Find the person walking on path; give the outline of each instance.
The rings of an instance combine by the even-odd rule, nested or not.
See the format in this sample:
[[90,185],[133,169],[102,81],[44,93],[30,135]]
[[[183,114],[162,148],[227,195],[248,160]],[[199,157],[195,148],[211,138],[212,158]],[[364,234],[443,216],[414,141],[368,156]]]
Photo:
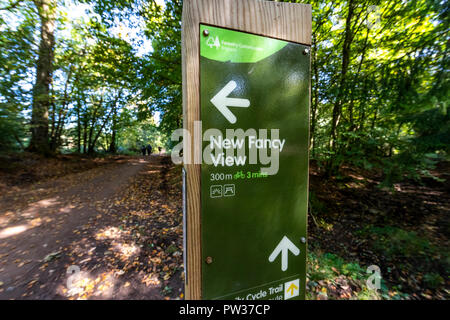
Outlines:
[[143,156],[147,155],[146,154],[146,147],[143,145],[142,144],[141,151]]
[[147,146],[147,154],[150,156],[152,152],[152,147],[149,143]]

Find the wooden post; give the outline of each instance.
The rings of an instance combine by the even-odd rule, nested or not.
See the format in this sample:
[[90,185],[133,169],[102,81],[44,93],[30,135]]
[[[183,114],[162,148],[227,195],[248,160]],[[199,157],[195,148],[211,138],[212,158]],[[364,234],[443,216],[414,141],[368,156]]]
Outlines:
[[[194,141],[194,121],[200,121],[200,103],[199,98],[200,85],[199,62],[199,42],[200,24],[204,24],[236,30],[311,46],[311,6],[304,4],[281,3],[269,1],[249,0],[184,0],[183,5],[182,28],[182,69],[183,91],[183,127],[190,132],[192,139],[188,144],[184,136],[184,147],[190,147],[192,158],[196,156],[194,152],[202,152],[194,148],[195,142],[201,145],[201,141]],[[186,246],[185,250],[186,262],[185,294],[187,299],[202,299],[201,274],[202,259],[201,226],[201,165],[192,163],[192,159],[189,164],[185,162],[184,167],[186,171],[186,199],[185,236]],[[197,140],[202,138],[198,135]]]

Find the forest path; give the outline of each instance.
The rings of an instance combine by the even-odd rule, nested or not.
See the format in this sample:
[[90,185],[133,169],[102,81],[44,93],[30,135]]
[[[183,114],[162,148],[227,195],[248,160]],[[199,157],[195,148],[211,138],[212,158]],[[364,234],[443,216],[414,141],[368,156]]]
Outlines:
[[[109,256],[125,265],[129,259],[133,259],[139,248],[127,239],[122,243],[116,242],[120,238],[128,238],[134,233],[119,224],[123,221],[127,221],[128,207],[123,206],[123,195],[128,193],[128,200],[133,200],[134,192],[128,188],[138,187],[144,183],[150,187],[141,197],[142,203],[148,203],[152,192],[158,192],[164,178],[160,173],[164,163],[168,166],[166,157],[154,156],[149,157],[127,158],[102,167],[64,176],[45,183],[38,183],[22,189],[20,193],[8,192],[0,197],[0,299],[23,299],[28,297],[35,299],[80,298],[115,298],[119,291],[121,298],[128,298],[130,290],[112,290],[117,277],[125,273],[117,268],[113,268]],[[149,292],[150,297],[163,298],[156,292]],[[143,178],[148,172],[153,172],[151,179]]]

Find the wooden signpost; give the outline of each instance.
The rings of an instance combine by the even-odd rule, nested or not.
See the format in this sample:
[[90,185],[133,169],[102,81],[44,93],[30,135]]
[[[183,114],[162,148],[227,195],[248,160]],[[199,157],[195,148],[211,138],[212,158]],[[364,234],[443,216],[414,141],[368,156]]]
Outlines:
[[305,294],[306,252],[306,226],[308,183],[308,163],[311,23],[311,5],[252,0],[185,0],[183,7],[182,37],[183,77],[183,106],[184,128],[189,134],[183,137],[183,147],[185,178],[184,189],[185,291],[186,299],[303,299]]

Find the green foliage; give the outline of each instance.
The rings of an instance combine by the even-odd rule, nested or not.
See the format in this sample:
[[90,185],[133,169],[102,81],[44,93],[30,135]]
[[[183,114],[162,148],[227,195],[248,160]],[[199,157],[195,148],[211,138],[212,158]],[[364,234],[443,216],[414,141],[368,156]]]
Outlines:
[[[363,280],[367,279],[367,275],[364,269],[356,263],[347,263],[341,258],[336,255],[329,253],[325,253],[318,256],[313,253],[308,252],[308,265],[311,266],[308,272],[309,274],[309,280],[316,281],[330,279],[339,275],[342,274],[349,277],[353,279]],[[319,266],[316,270],[315,266]]]
[[426,273],[423,278],[423,281],[426,286],[431,289],[435,289],[439,287],[445,283],[444,279],[439,274],[435,273]]
[[[32,9],[27,6],[23,8],[20,13],[22,20],[15,25],[7,25],[5,20],[9,15],[4,11],[0,13],[0,64],[2,67],[0,69],[0,152],[12,151],[23,149],[24,140],[26,136],[26,122],[22,113],[30,105],[32,81],[28,74],[29,70],[33,67],[33,61],[35,57],[34,35],[36,20]],[[20,14],[13,9],[9,14]]]
[[[324,165],[329,174],[337,175],[343,163],[369,168],[382,168],[386,177],[384,185],[389,185],[408,176],[414,178],[426,175],[437,161],[448,158],[450,142],[449,94],[448,15],[444,2],[423,0],[402,3],[389,1],[335,1],[311,0],[313,23],[311,62],[312,93],[311,116],[311,156]],[[49,143],[53,151],[101,152],[134,151],[145,139],[170,148],[168,138],[173,130],[182,127],[181,50],[182,0],[151,1],[119,0],[80,0],[92,7],[79,20],[70,20],[66,12],[68,3],[58,3],[55,58],[49,115]],[[39,30],[39,18],[32,2],[19,2],[13,7],[5,0],[0,15],[0,62],[3,67],[0,71],[0,102],[2,122],[2,145],[15,149],[29,140],[23,125],[30,121],[31,89],[34,84]],[[162,121],[151,129],[145,127],[157,111]],[[143,50],[145,40],[152,45],[148,50]]]
[[[157,107],[149,107],[148,101],[153,101],[154,97],[142,95],[144,85],[150,82],[152,75],[145,73],[143,66],[150,62],[151,57],[139,57],[137,50],[142,43],[131,36],[129,31],[136,28],[137,15],[144,7],[137,10],[135,1],[87,1],[100,16],[89,10],[84,16],[76,20],[70,20],[66,12],[68,3],[59,3],[57,10],[57,25],[54,55],[53,80],[51,86],[50,98],[48,142],[52,151],[88,153],[103,152],[134,152],[136,145],[144,140],[152,141],[157,146],[165,144],[165,136],[154,132],[159,130],[154,124],[151,130],[151,137],[134,137],[136,141],[130,141],[136,128],[150,120]],[[36,46],[40,21],[31,2],[19,2],[13,8],[0,12],[0,61],[4,67],[0,72],[0,94],[1,150],[21,147],[27,140],[24,124],[30,120],[30,115],[36,58]],[[113,28],[124,30],[124,32],[112,32]],[[129,27],[124,29],[124,23]],[[176,112],[180,113],[180,106]]]
[[25,132],[24,119],[19,115],[12,112],[5,108],[6,109],[0,109],[0,152],[17,151],[23,149],[23,145],[22,141],[25,136]]
[[316,196],[314,192],[310,191],[309,194],[308,207],[309,213],[312,219],[316,226],[325,230],[332,230],[333,226],[333,224],[326,221],[324,217],[328,210],[325,203],[321,202]]
[[[338,286],[344,280],[351,289],[351,295],[345,297],[349,299],[364,300],[397,299],[406,299],[407,295],[396,290],[389,289],[383,279],[381,279],[381,288],[378,290],[370,289],[366,283],[371,274],[366,272],[366,269],[361,266],[357,263],[350,263],[335,254],[309,251],[307,257],[307,267],[308,265],[307,276],[308,281],[307,288],[307,299],[312,300],[320,298],[320,295],[326,295],[330,288]],[[333,295],[328,295],[327,298],[333,298]]]
[[449,146],[449,118],[446,110],[449,98],[448,63],[448,44],[446,40],[448,33],[448,17],[445,6],[442,2],[421,0],[398,3],[387,1],[337,1],[330,5],[320,1],[310,1],[313,10],[312,83],[311,129],[312,133],[311,155],[325,164],[329,173],[335,175],[343,163],[348,163],[366,168],[381,167],[385,169],[387,186],[407,175],[419,175],[430,167],[427,161],[423,161],[425,153],[434,153],[446,158]]
[[118,142],[123,150],[122,153],[126,150],[133,150],[138,153],[140,153],[140,150],[143,145],[145,146],[149,144],[154,148],[154,152],[156,152],[155,148],[159,147],[163,148],[166,147],[167,139],[165,135],[161,133],[159,127],[157,126],[151,121],[145,120],[147,121],[137,121],[120,132]]
[[415,147],[415,151],[422,154],[435,152],[437,150],[448,154],[450,150],[450,114],[448,111],[446,106],[441,109],[439,106],[413,115],[407,118],[413,123],[413,128],[416,134],[413,138],[413,144]]
[[395,259],[395,256],[403,256],[407,258],[417,258],[421,257],[424,258],[431,257],[432,255],[437,253],[437,249],[426,239],[419,236],[416,232],[403,230],[403,229],[391,226],[381,227],[368,226],[360,232],[365,233],[372,234],[374,238],[373,247],[378,251],[383,253],[387,259]]
[[367,234],[372,240],[372,248],[383,255],[387,261],[395,261],[400,258],[409,260],[411,262],[417,262],[420,270],[429,270],[433,265],[440,269],[447,274],[450,272],[450,256],[447,249],[438,247],[425,238],[420,236],[416,232],[408,231],[393,226],[379,227],[369,226],[360,231],[360,234]]
[[385,177],[384,181],[379,186],[380,188],[391,187],[393,183],[401,181],[406,177],[415,180],[419,182],[422,177],[428,177],[440,182],[444,181],[432,175],[429,170],[434,168],[439,160],[445,160],[444,156],[437,153],[428,153],[426,154],[418,152],[412,152],[408,150],[396,155],[389,159],[383,159],[377,166],[383,170]]
[[167,286],[165,286],[162,291],[164,295],[170,295],[172,293],[173,289],[171,287]]
[[444,285],[443,277],[448,277],[450,270],[450,254],[447,248],[438,246],[432,243],[426,238],[420,236],[417,232],[404,230],[400,228],[392,226],[377,227],[373,226],[368,226],[357,232],[362,236],[370,239],[369,243],[371,247],[375,252],[389,263],[394,263],[397,267],[408,269],[408,264],[414,264],[418,273],[414,274],[415,281],[421,282],[421,285],[431,289],[436,289]]
[[182,97],[181,64],[181,24],[182,0],[175,0],[171,1],[166,1],[164,8],[151,1],[142,11],[142,16],[146,22],[144,32],[152,41],[153,52],[143,57],[141,71],[143,75],[140,84],[142,87],[142,99],[150,101],[150,104],[144,105],[145,109],[140,108],[140,112],[144,114],[157,111],[161,112],[161,120],[160,129],[168,136],[176,129],[182,127]]
[[308,208],[315,214],[322,214],[326,212],[326,205],[317,198],[316,194],[312,191],[309,192],[309,198],[308,196],[309,203]]
[[179,250],[179,248],[173,244],[171,244],[166,250],[166,251],[168,254],[172,254],[177,251]]

